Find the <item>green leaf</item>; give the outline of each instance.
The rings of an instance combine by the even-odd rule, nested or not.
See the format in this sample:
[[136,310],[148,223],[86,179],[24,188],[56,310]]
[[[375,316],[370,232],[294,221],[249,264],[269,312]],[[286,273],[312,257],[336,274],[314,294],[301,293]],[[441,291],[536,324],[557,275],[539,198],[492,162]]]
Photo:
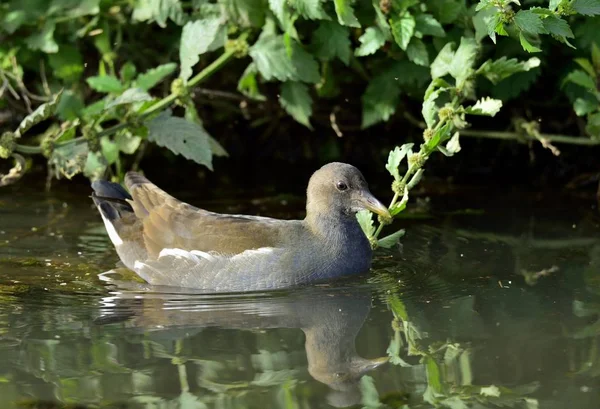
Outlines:
[[520,62],[514,58],[508,59],[504,56],[496,60],[488,60],[477,70],[477,74],[482,75],[494,84],[496,84],[516,73],[528,71],[539,66],[541,61],[538,57],[533,57],[526,61]]
[[323,8],[323,3],[319,0],[288,0],[292,6],[296,9],[299,14],[308,19],[317,20],[323,20],[321,19],[329,20],[329,17]]
[[282,107],[298,122],[304,125],[310,129],[312,129],[309,119],[312,114],[312,99],[306,85],[298,82],[284,82],[281,87],[281,92],[279,100]]
[[575,113],[579,116],[584,116],[588,114],[597,110],[599,106],[597,99],[591,100],[592,99],[577,98],[574,102],[573,106]]
[[561,3],[564,0],[549,0],[549,8],[551,11],[555,11]]
[[375,228],[373,224],[373,220],[372,218],[373,214],[369,211],[365,209],[360,211],[356,213],[356,217],[363,231],[368,238],[372,238],[375,232]]
[[231,22],[235,22],[238,26],[250,28],[263,26],[265,22],[265,12],[267,8],[264,0],[219,0],[219,4],[223,12],[222,16],[227,18]]
[[457,86],[461,86],[462,82],[471,75],[471,69],[475,63],[477,56],[477,44],[474,38],[462,37],[460,44],[455,53],[448,69],[451,76],[455,78],[457,82]]
[[122,92],[124,88],[119,79],[113,76],[109,75],[103,76],[96,76],[87,78],[86,81],[91,88],[99,92],[106,93],[117,93]]
[[594,43],[592,45],[592,53],[591,51],[592,57],[592,64],[595,68],[597,70],[600,72],[600,47]]
[[409,59],[411,61],[418,65],[429,67],[429,56],[425,44],[420,39],[413,37],[410,42],[407,48],[406,52]]
[[521,10],[516,13],[514,18],[514,22],[519,29],[523,31],[527,32],[531,34],[541,34],[546,33],[541,17],[537,14],[529,10]]
[[225,41],[225,26],[222,22],[220,17],[211,17],[205,19],[188,22],[183,28],[180,44],[180,53],[181,68],[180,77],[186,81],[190,78],[193,72],[192,68],[199,60],[199,55],[215,50],[223,46]]
[[432,15],[428,14],[420,14],[415,17],[415,31],[419,32],[423,35],[429,35],[439,37],[445,37],[446,34],[442,26]]
[[461,148],[459,141],[459,132],[455,132],[448,142],[445,148],[438,146],[438,150],[439,150],[446,156],[450,157],[459,152],[460,152]]
[[431,75],[433,79],[439,78],[444,76],[448,74],[455,54],[453,48],[454,50],[454,43],[447,43],[440,51],[434,60],[431,64]]
[[136,67],[132,62],[128,61],[120,68],[119,74],[121,79],[124,83],[128,83],[134,79],[137,73],[137,71]]
[[144,73],[140,74],[135,80],[134,85],[138,88],[145,91],[149,90],[162,81],[176,70],[178,64],[172,63],[167,63],[148,70]]
[[59,103],[56,109],[55,113],[61,121],[73,121],[82,116],[82,112],[85,107],[82,99],[80,95],[72,91],[68,90],[63,93],[63,94]]
[[49,54],[48,59],[50,65],[53,71],[53,75],[68,82],[74,83],[78,81],[84,70],[83,59],[81,54],[77,48],[69,44],[66,44],[61,46],[58,52],[53,54]]
[[401,148],[397,146],[397,147],[389,153],[387,162],[385,167],[388,171],[394,178],[396,181],[400,181],[401,177],[399,173],[398,168],[400,164],[414,145],[413,143],[402,144]]
[[391,248],[395,246],[399,243],[399,239],[403,237],[405,235],[405,231],[406,230],[402,229],[398,231],[378,240],[378,246],[380,247],[387,248]]
[[444,0],[442,1],[434,0],[427,2],[427,6],[438,21],[442,24],[447,24],[454,23],[461,15],[466,13],[465,0]]
[[474,105],[467,108],[465,110],[466,113],[474,115],[495,116],[500,110],[502,106],[502,100],[493,99],[488,97],[484,97],[477,101]]
[[600,112],[598,112],[593,114],[589,115],[588,120],[588,122],[586,126],[586,132],[596,139],[600,138]]
[[580,70],[574,70],[568,74],[566,78],[563,80],[563,84],[567,82],[571,82],[581,86],[588,90],[596,90],[596,83],[594,79],[585,72]]
[[359,42],[362,44],[355,50],[355,55],[359,57],[365,56],[373,54],[383,46],[386,42],[386,35],[380,28],[375,26],[376,27],[368,27],[363,34],[359,38]]
[[88,151],[87,144],[83,143],[70,143],[62,146],[58,146],[53,150],[48,162],[53,171],[56,178],[63,176],[70,179],[77,174],[83,171],[88,155]]
[[358,20],[354,14],[353,8],[351,4],[351,0],[334,0],[334,4],[339,23],[342,25],[353,27],[360,27]]
[[596,79],[597,77],[594,67],[590,61],[584,58],[576,58],[574,61],[582,68],[584,69],[587,74],[589,74],[592,78]]
[[429,129],[433,128],[437,120],[437,116],[438,110],[436,103],[436,101],[439,96],[441,92],[440,90],[434,90],[426,97],[422,105],[422,115]]
[[311,83],[317,83],[320,79],[320,75],[317,63],[311,54],[307,53],[295,40],[291,40],[291,47],[292,53],[291,58],[287,53],[284,41],[282,36],[267,35],[259,39],[250,49],[250,55],[254,61],[258,70],[264,79],[268,81],[275,79],[282,82],[289,81],[299,81]]
[[255,63],[250,63],[240,78],[237,87],[238,91],[250,98],[260,101],[265,101],[266,97],[261,93],[258,87],[257,77],[258,71]]
[[136,0],[132,16],[133,20],[138,21],[146,21],[150,22],[155,21],[160,27],[165,28],[167,24],[168,19],[179,25],[183,24],[184,20],[184,16],[181,5],[180,0]]
[[16,137],[18,138],[31,128],[54,114],[61,100],[63,92],[62,90],[53,96],[52,96],[51,100],[41,105],[37,108],[30,114],[25,117],[20,123],[15,132]]
[[[408,189],[404,189],[403,197],[402,197],[401,201],[396,203],[395,205],[390,208],[390,214],[394,217],[400,213],[406,208],[409,198],[409,191]],[[412,149],[409,149],[409,155],[412,154]]]
[[117,144],[111,140],[108,136],[103,136],[105,137],[100,138],[100,143],[102,154],[106,161],[108,165],[112,165],[118,160],[119,154],[119,148]]
[[208,139],[209,135],[201,125],[188,121],[183,118],[171,116],[170,112],[163,112],[148,123],[148,139],[160,146],[166,147],[174,153],[203,165],[212,170],[212,154]]
[[141,102],[146,101],[151,101],[152,97],[146,92],[138,88],[131,88],[125,91],[111,102],[107,103],[104,109],[109,109],[116,106]]
[[600,0],[575,0],[571,3],[571,7],[578,13],[583,15],[590,16],[600,15]]
[[439,393],[442,392],[442,386],[441,381],[440,370],[438,365],[434,359],[430,356],[425,356],[424,358],[425,368],[426,366],[427,382],[428,384],[434,391]]
[[561,40],[561,41],[566,42],[566,38],[574,38],[574,35],[568,23],[564,20],[554,15],[550,15],[543,19],[544,28],[547,32]]
[[372,78],[365,92],[362,97],[362,127],[363,129],[382,121],[386,121],[394,114],[399,101],[400,89],[390,71],[386,71]]
[[54,34],[56,23],[51,20],[47,20],[44,25],[41,31],[26,38],[25,42],[30,49],[35,50],[40,50],[46,53],[54,53],[58,52],[59,48],[54,38]]
[[335,22],[322,21],[317,29],[313,34],[312,40],[312,44],[314,51],[314,55],[323,60],[328,61],[334,58],[338,58],[348,66],[351,53],[351,43],[349,37],[349,30],[345,27]]
[[519,35],[520,42],[524,50],[525,50],[531,53],[537,52],[541,52],[541,49],[531,44],[529,41],[521,31]]
[[135,135],[129,131],[117,133],[115,137],[115,143],[117,144],[119,151],[130,155],[135,153],[139,147],[143,138],[139,135]]
[[398,45],[402,50],[406,50],[410,41],[413,36],[415,29],[416,23],[414,17],[409,13],[407,12],[402,15],[398,17],[391,17],[390,24],[393,36],[395,40]]
[[85,159],[85,164],[83,169],[77,170],[76,173],[83,170],[83,174],[91,180],[96,180],[102,178],[106,170],[107,166],[106,162],[104,158],[100,152],[87,152],[87,156]]

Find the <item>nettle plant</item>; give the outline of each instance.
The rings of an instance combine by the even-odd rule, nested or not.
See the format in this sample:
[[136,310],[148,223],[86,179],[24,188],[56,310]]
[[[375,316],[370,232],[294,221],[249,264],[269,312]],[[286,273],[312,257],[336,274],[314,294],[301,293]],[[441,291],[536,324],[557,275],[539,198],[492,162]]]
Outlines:
[[[347,88],[366,83],[361,99],[363,129],[390,120],[398,111],[402,95],[423,100],[422,112],[423,142],[402,145],[391,152],[386,167],[393,176],[391,214],[395,216],[405,208],[410,190],[419,182],[427,157],[437,150],[450,157],[460,151],[460,133],[467,132],[469,115],[493,116],[503,107],[500,99],[478,94],[478,78],[499,85],[514,75],[540,70],[540,57],[482,59],[502,36],[520,45],[526,53],[541,53],[543,46],[557,41],[569,49],[575,37],[569,23],[579,15],[587,16],[582,25],[588,35],[595,30],[594,17],[600,14],[600,0],[480,0],[267,0],[14,0],[0,5],[0,34],[5,40],[0,43],[0,91],[11,105],[21,102],[29,113],[15,130],[3,133],[0,140],[0,159],[14,158],[17,164],[0,182],[5,185],[18,179],[26,169],[25,154],[42,154],[47,157],[51,176],[69,178],[81,172],[91,179],[109,176],[118,181],[124,173],[124,158],[133,154],[133,167],[139,161],[147,143],[155,143],[211,169],[213,156],[228,154],[205,129],[193,98],[195,88],[236,58],[249,62],[238,74],[237,94],[249,101],[263,101],[269,97],[267,83],[278,84],[277,99],[283,111],[310,129],[315,101],[343,97]],[[591,62],[584,59],[575,60],[583,69],[571,72],[565,80],[585,89],[573,100],[577,115],[587,115],[589,136],[598,138],[598,54],[595,48]],[[370,214],[361,214],[359,218],[373,245],[393,246],[401,232],[378,241],[382,228],[392,220],[381,220],[375,229]],[[552,148],[550,140],[541,134],[536,123],[523,123],[518,133]],[[152,54],[154,42],[179,51],[178,63]],[[150,24],[162,27],[165,35],[146,39],[139,33]],[[156,63],[141,71],[129,56]],[[91,49],[101,58],[90,62],[83,50]],[[29,134],[50,122],[41,135]],[[36,109],[31,106],[37,101],[46,101]],[[39,74],[40,81],[31,81],[32,74]],[[37,71],[32,68],[39,60],[42,64]]]

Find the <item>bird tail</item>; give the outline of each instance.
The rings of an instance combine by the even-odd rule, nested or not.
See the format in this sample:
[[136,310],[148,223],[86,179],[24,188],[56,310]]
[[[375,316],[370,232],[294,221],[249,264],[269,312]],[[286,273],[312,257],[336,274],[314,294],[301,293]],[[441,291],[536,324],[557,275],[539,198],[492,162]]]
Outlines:
[[118,219],[122,218],[125,213],[133,213],[133,208],[127,200],[132,200],[131,195],[119,184],[101,180],[93,181],[91,186],[94,192],[92,194],[92,198],[94,202],[104,219],[108,221],[113,222]]

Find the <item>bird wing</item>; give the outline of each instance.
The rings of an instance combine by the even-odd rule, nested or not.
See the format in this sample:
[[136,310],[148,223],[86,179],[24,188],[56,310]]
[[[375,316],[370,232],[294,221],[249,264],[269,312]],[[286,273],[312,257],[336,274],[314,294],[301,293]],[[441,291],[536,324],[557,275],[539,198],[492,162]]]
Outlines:
[[130,203],[137,218],[143,222],[142,232],[149,259],[157,259],[163,249],[179,249],[189,251],[213,252],[225,255],[238,254],[247,250],[262,248],[275,248],[281,245],[284,227],[296,225],[297,223],[264,217],[220,214],[194,207],[173,197],[136,172],[128,172],[125,182],[132,196]]

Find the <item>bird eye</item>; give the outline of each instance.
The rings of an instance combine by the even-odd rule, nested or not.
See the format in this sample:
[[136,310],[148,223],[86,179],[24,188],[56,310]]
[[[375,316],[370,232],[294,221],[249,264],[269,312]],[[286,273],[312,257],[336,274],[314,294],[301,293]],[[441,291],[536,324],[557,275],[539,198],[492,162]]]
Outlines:
[[343,182],[339,181],[338,183],[337,181],[336,187],[338,190],[343,191],[347,190],[348,188],[347,184]]

